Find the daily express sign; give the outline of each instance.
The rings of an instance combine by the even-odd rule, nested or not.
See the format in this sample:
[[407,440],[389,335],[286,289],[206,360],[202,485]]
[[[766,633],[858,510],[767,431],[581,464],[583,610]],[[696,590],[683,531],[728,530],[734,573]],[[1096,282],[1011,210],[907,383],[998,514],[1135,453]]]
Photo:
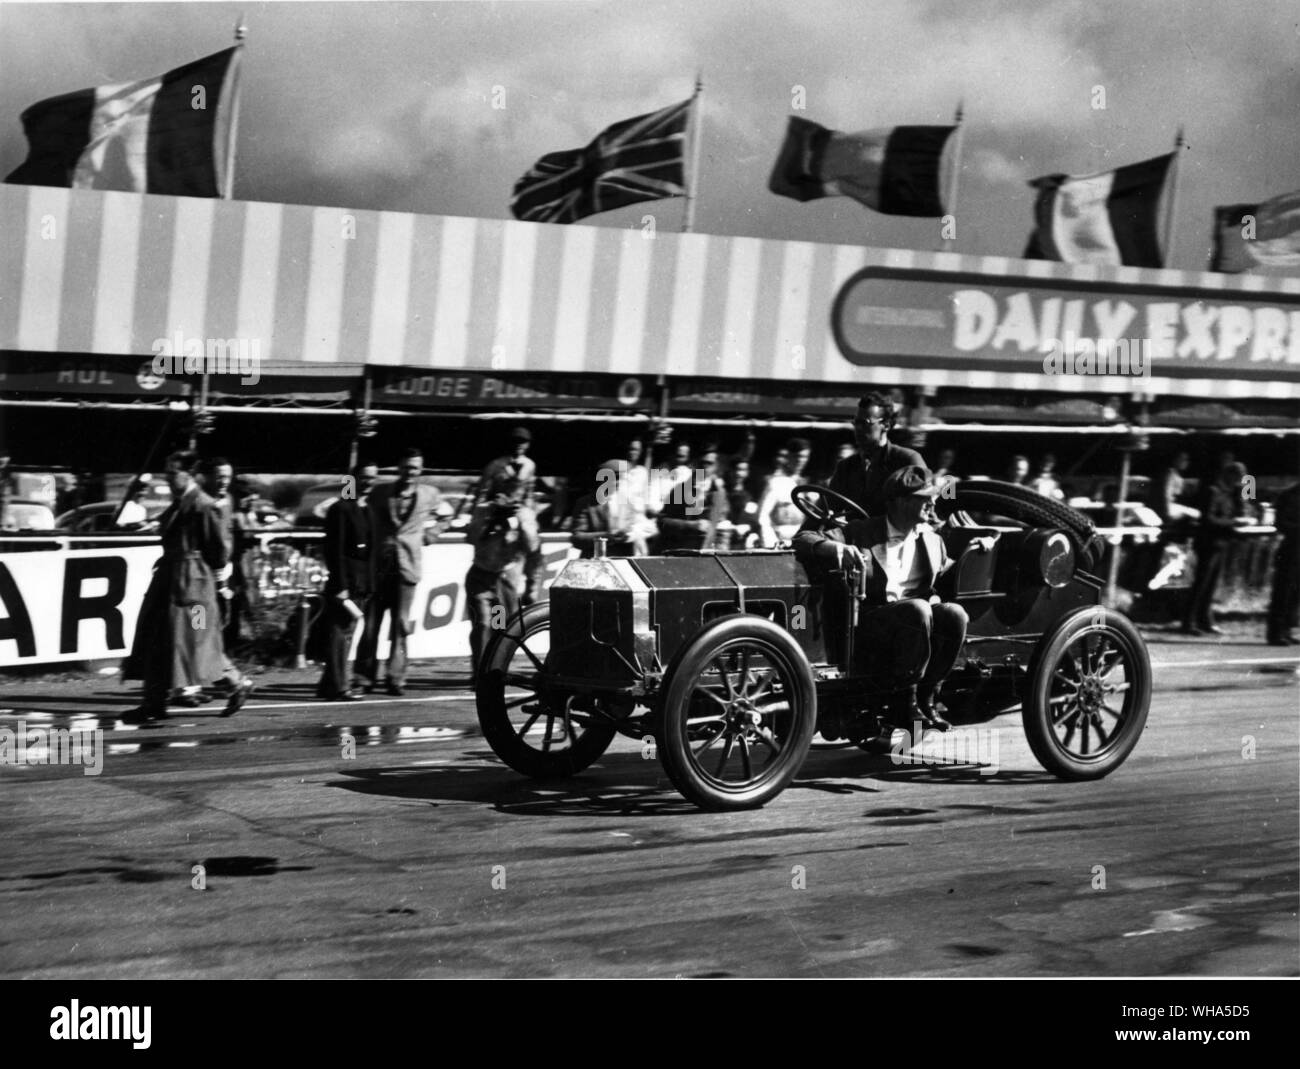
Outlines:
[[1104,282],[1090,283],[1085,291],[1076,281],[1048,279],[991,282],[988,275],[943,273],[872,266],[853,275],[840,290],[832,311],[832,327],[841,352],[852,363],[867,366],[887,363],[909,367],[943,367],[1012,372],[1043,372],[1044,355],[1057,344],[1085,341],[1148,343],[1153,375],[1172,378],[1254,378],[1300,382],[1300,297],[1270,292],[1265,300],[1242,299],[1241,291],[1183,289]]

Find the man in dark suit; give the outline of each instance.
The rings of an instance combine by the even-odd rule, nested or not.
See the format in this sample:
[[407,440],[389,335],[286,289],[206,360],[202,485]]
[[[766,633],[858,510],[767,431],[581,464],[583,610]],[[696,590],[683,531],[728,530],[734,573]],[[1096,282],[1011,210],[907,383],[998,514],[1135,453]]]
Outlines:
[[435,511],[440,500],[436,488],[418,483],[424,464],[422,450],[409,447],[399,461],[397,481],[375,486],[368,496],[375,540],[376,596],[372,599],[356,663],[357,674],[365,678],[366,690],[374,690],[378,682],[377,644],[384,616],[391,613],[391,647],[387,670],[386,692],[393,696],[402,696],[407,668],[406,644],[413,627],[410,615],[416,586],[421,579],[423,546],[436,541]]
[[[909,466],[925,467],[925,460],[915,450],[892,444],[887,437],[896,419],[896,407],[890,398],[878,392],[871,392],[860,399],[854,421],[857,453],[838,461],[828,485],[830,489],[844,495],[859,505],[871,516],[882,516],[886,508],[882,489],[887,479],[893,472]],[[806,523],[804,530],[810,529],[812,523]]]
[[1228,462],[1221,467],[1213,480],[1207,480],[1200,493],[1200,519],[1193,541],[1197,562],[1194,581],[1185,608],[1182,633],[1194,635],[1208,634],[1223,635],[1224,631],[1215,622],[1213,603],[1231,542],[1236,538],[1236,528],[1247,522],[1242,489],[1247,473],[1244,465],[1238,462]]
[[1300,481],[1282,491],[1276,499],[1275,525],[1280,537],[1275,553],[1271,595],[1267,617],[1267,641],[1274,646],[1300,645],[1300,637],[1296,637],[1297,610],[1300,605]]
[[864,658],[868,675],[889,692],[884,739],[890,734],[889,724],[905,728],[918,719],[925,728],[948,729],[936,705],[939,688],[953,666],[965,639],[968,617],[962,606],[942,602],[935,590],[936,581],[952,564],[941,538],[922,519],[928,507],[940,490],[932,474],[922,466],[908,466],[889,475],[882,488],[886,514],[866,520],[853,520],[842,530],[801,532],[795,539],[796,557],[808,564],[862,575],[865,591],[854,653]]
[[716,447],[709,445],[701,452],[696,466],[685,479],[675,484],[667,502],[659,514],[660,535],[657,550],[711,548],[716,537],[718,526],[727,515],[728,501],[725,487],[718,475],[718,456]]
[[341,497],[330,506],[325,515],[325,558],[329,573],[323,596],[328,629],[325,669],[317,688],[317,697],[323,700],[355,701],[361,698],[350,690],[348,660],[357,620],[366,616],[374,590],[374,524],[368,505],[368,496],[377,479],[378,469],[374,464],[358,464],[354,469]]
[[193,477],[199,460],[193,452],[175,452],[166,459],[166,476],[174,501],[159,519],[162,551],[140,609],[130,654],[124,666],[123,678],[143,680],[143,705],[121,717],[126,723],[142,723],[165,718],[168,698],[173,690],[197,689],[222,677],[228,682],[230,698],[222,715],[231,715],[240,708],[254,687],[224,656],[216,576],[228,562],[229,549],[218,508]]

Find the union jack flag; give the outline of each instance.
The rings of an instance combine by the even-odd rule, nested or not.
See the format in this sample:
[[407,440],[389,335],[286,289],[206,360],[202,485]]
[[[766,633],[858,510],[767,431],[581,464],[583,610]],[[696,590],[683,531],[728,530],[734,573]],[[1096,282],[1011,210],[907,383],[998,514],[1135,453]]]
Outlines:
[[585,148],[551,153],[541,158],[515,185],[510,207],[515,217],[524,221],[566,223],[637,202],[686,195],[684,171],[685,135],[692,99],[655,112],[620,122],[605,129]]

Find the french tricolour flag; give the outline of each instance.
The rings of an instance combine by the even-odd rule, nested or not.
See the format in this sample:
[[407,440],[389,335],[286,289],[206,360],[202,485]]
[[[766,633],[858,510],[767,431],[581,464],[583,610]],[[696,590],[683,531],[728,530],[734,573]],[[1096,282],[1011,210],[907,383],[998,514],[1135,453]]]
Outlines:
[[1175,154],[1169,154],[1095,175],[1078,177],[1061,174],[1044,176],[1028,183],[1039,190],[1035,211],[1037,225],[1025,254],[1026,258],[1056,260],[1068,263],[1158,268],[1163,266],[1165,244],[1161,241],[1160,222],[1163,216],[1166,179]]
[[8,183],[85,188],[199,197],[229,197],[228,169],[240,45],[149,79],[76,91],[35,103],[21,115],[29,146],[28,159],[4,179]]

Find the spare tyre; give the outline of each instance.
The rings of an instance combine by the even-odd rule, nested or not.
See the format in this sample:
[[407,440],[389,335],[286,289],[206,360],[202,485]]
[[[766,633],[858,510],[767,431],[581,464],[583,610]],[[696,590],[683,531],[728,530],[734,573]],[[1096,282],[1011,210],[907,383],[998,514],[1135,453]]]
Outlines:
[[1075,555],[1081,567],[1090,570],[1098,564],[1104,549],[1104,541],[1098,538],[1094,524],[1086,515],[1055,500],[1044,496],[1025,486],[993,480],[958,482],[951,497],[940,497],[936,502],[936,510],[945,520],[958,511],[993,514],[1035,527],[1060,528],[1074,544]]

